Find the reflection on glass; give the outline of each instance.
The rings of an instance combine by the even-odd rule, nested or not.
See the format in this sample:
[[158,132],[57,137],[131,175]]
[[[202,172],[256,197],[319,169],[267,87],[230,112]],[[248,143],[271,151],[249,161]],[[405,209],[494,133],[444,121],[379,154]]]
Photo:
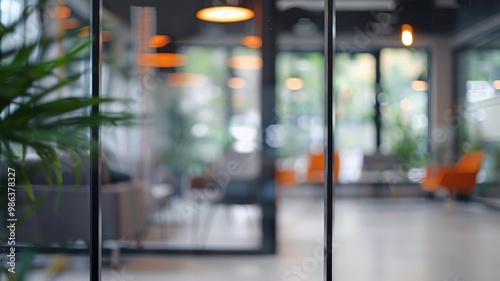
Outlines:
[[277,148],[278,154],[278,161],[276,169],[276,180],[278,185],[284,187],[293,187],[308,182],[308,162],[311,155],[322,151],[323,139],[323,81],[322,77],[323,61],[323,55],[319,53],[303,53],[281,52],[277,58],[277,73],[278,77],[276,88],[278,94],[277,99],[278,123],[269,129],[273,131],[272,146]]
[[[461,105],[458,109],[459,113],[458,123],[460,124],[460,152],[465,153],[479,150],[485,152],[485,158],[480,171],[477,176],[478,187],[474,190],[478,196],[497,203],[500,196],[500,190],[498,187],[498,166],[500,162],[498,155],[499,148],[498,141],[500,136],[497,129],[498,95],[500,66],[500,50],[493,45],[493,48],[468,48],[461,52],[458,57],[459,73],[460,75],[458,80],[460,92],[460,97]],[[491,43],[486,43],[487,47]]]
[[130,7],[131,22],[111,17],[106,20],[107,29],[121,35],[104,45],[103,80],[104,96],[134,99],[125,109],[144,117],[133,127],[105,129],[102,135],[102,148],[111,184],[121,185],[124,193],[122,197],[123,203],[119,209],[103,208],[103,215],[109,218],[108,222],[124,231],[117,237],[105,237],[105,249],[126,248],[139,251],[149,250],[259,250],[262,244],[261,215],[259,194],[260,160],[260,76],[262,63],[259,50],[241,46],[239,42],[234,46],[194,44],[186,37],[186,41],[156,26],[160,19],[160,7]]
[[[0,18],[2,25],[0,32],[0,79],[2,87],[2,103],[0,114],[3,128],[8,128],[18,139],[10,139],[2,128],[0,151],[1,159],[0,184],[1,188],[0,207],[1,246],[9,251],[2,251],[2,260],[0,280],[51,280],[57,277],[65,278],[66,270],[78,270],[82,278],[89,279],[90,215],[89,172],[90,136],[88,128],[80,118],[87,118],[89,111],[75,103],[90,95],[90,53],[87,47],[90,39],[78,36],[80,29],[89,24],[89,3],[82,1],[73,1],[67,5],[49,2],[43,9],[36,6],[37,2],[31,1],[0,0]],[[13,25],[12,31],[3,27]],[[75,7],[84,7],[83,11]]]
[[417,171],[411,169],[422,169],[427,164],[428,146],[427,134],[428,128],[428,82],[425,77],[427,77],[427,53],[422,51],[407,49],[383,49],[380,56],[381,64],[381,81],[384,98],[381,104],[382,119],[383,123],[382,130],[382,150],[386,153],[391,153],[396,155],[403,170],[413,173]]
[[374,116],[375,90],[375,58],[370,54],[336,54],[336,90],[337,94],[336,117],[336,145],[338,149],[347,150],[352,152],[357,151],[367,154],[373,154],[376,149]]

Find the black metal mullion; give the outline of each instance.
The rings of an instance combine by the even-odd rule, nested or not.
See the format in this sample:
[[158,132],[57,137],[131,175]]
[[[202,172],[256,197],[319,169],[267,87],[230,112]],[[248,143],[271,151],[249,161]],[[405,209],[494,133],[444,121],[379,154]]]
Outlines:
[[276,192],[274,180],[275,178],[275,148],[271,147],[266,141],[266,129],[276,121],[276,75],[275,67],[277,51],[276,40],[276,0],[264,0],[260,2],[262,13],[261,23],[262,25],[262,58],[263,64],[262,73],[261,110],[262,145],[261,168],[261,188],[260,197],[262,212],[262,233],[263,237],[262,252],[272,254],[276,252],[277,245],[276,238]]
[[373,55],[375,59],[375,91],[374,120],[376,132],[376,151],[379,153],[382,142],[382,130],[383,124],[381,110],[380,100],[380,96],[383,92],[381,81],[381,66],[380,55],[381,51],[379,50],[375,52],[374,51]]
[[452,85],[453,93],[451,99],[452,113],[453,119],[450,125],[454,128],[456,128],[452,130],[452,147],[453,161],[457,161],[460,157],[461,145],[461,141],[462,137],[459,128],[460,124],[458,118],[458,108],[461,102],[463,102],[466,97],[461,94],[459,82],[460,82],[459,56],[461,52],[465,50],[466,46],[462,48],[459,48],[453,51],[452,68]]
[[325,241],[324,256],[324,280],[329,281],[333,280],[333,231],[334,227],[333,204],[333,173],[334,169],[333,165],[334,145],[333,123],[334,109],[334,65],[335,48],[334,39],[335,17],[334,0],[325,0],[325,57],[325,99],[325,123],[326,127],[325,146],[325,170],[324,210],[324,237]]
[[[91,133],[93,145],[91,147],[91,168],[90,191],[90,281],[101,281],[102,248],[101,230],[101,194],[99,168],[99,153],[100,149],[99,136],[99,127],[94,125],[91,129]],[[101,34],[101,27],[102,5],[101,0],[92,0],[91,5],[91,38],[92,42],[91,51],[91,89],[92,97],[97,98],[100,96],[101,84],[101,46],[102,46],[100,34]],[[91,109],[91,115],[98,115],[100,110],[99,105],[94,105]]]
[[[427,49],[425,49],[427,56],[427,82],[429,86],[427,93],[427,116],[428,120],[426,144],[427,154],[428,163],[432,163],[432,157],[433,147],[431,141],[432,133],[434,129],[434,125],[432,121],[435,117],[433,111],[433,110],[437,105],[433,103],[433,102],[431,97],[435,94],[431,85],[433,85],[432,72],[432,58],[433,54]],[[437,117],[435,122],[438,122]]]

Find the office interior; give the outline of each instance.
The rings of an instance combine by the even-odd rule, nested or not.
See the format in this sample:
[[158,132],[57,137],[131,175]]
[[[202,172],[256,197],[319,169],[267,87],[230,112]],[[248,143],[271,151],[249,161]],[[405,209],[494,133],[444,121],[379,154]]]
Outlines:
[[[128,1],[102,0],[100,73],[90,71],[92,50],[83,51],[79,59],[53,73],[56,80],[80,72],[78,80],[51,94],[49,98],[92,95],[92,82],[99,78],[101,97],[123,99],[127,102],[104,104],[99,110],[131,113],[139,117],[130,124],[99,128],[99,170],[92,169],[90,161],[92,148],[85,137],[75,148],[76,154],[58,154],[63,172],[61,186],[48,182],[35,151],[27,150],[26,161],[34,195],[45,200],[35,205],[22,188],[17,188],[18,213],[31,213],[16,229],[17,267],[24,275],[0,273],[0,280],[93,280],[90,271],[92,189],[101,193],[102,233],[102,280],[316,280],[324,280],[325,174],[334,178],[333,280],[496,280],[500,274],[500,126],[496,123],[500,110],[500,1],[482,0],[336,0],[333,11],[326,11],[324,0],[240,0]],[[49,1],[44,12],[31,14],[15,34],[0,40],[2,64],[10,63],[18,47],[46,37],[55,38],[44,57],[63,57],[82,41],[92,45],[93,6],[100,1],[79,0]],[[16,20],[26,7],[38,4],[37,0],[0,0],[0,20],[5,27]],[[334,47],[325,42],[325,18],[334,13]],[[325,85],[333,85],[333,116],[325,116]],[[325,54],[334,55],[334,76],[325,76]],[[333,139],[325,140],[325,122],[330,117],[334,123]],[[8,226],[7,198],[2,207],[2,230]],[[325,144],[333,142],[335,153],[325,156]],[[329,173],[325,173],[325,161],[329,156],[334,161]],[[211,14],[209,8],[220,6],[239,9],[218,10]],[[5,235],[1,253],[10,251]],[[4,107],[0,119],[8,115]]]

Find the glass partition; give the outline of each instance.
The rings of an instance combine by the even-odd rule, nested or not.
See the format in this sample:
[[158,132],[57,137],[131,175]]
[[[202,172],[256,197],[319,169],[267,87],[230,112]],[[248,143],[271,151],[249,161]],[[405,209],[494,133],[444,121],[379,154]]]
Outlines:
[[2,269],[0,275],[1,280],[48,280],[56,278],[68,278],[67,271],[78,272],[79,277],[90,280],[90,262],[89,258],[90,240],[90,131],[85,120],[90,115],[90,109],[82,104],[91,95],[90,84],[90,41],[89,37],[90,5],[87,1],[31,1],[1,0],[0,5],[0,86],[3,90],[0,115],[2,129],[0,150],[1,222]]
[[379,51],[366,52],[336,53],[336,73],[335,78],[337,102],[335,131],[336,149],[339,160],[338,181],[341,185],[382,185],[390,184],[416,185],[425,174],[424,168],[427,163],[429,146],[428,137],[429,104],[428,93],[429,88],[428,73],[428,56],[426,51],[421,49],[381,48]]
[[[104,165],[110,176],[104,184],[111,190],[116,188],[123,203],[114,208],[103,206],[103,218],[108,217],[118,232],[115,236],[103,237],[105,249],[118,249],[129,252],[188,253],[208,251],[223,252],[240,251],[261,252],[264,242],[274,238],[264,236],[261,193],[264,180],[262,173],[263,140],[262,117],[262,51],[244,40],[248,35],[260,42],[261,38],[254,35],[259,17],[240,23],[215,23],[196,18],[196,11],[203,8],[203,3],[182,4],[178,2],[134,5],[104,1],[103,32],[109,33],[110,40],[103,43],[103,69],[102,80],[104,96],[133,99],[126,109],[142,117],[134,126],[102,129],[102,150]],[[261,17],[262,11],[255,5],[255,13]]]
[[281,52],[277,58],[277,82],[276,86],[278,102],[277,109],[279,123],[276,128],[279,134],[275,145],[278,151],[277,173],[276,178],[279,187],[295,187],[309,183],[310,177],[309,171],[311,155],[323,154],[323,130],[324,126],[323,109],[323,98],[324,88],[322,75],[324,59],[321,53],[307,52],[301,53]]
[[371,54],[363,54],[337,54],[336,59],[336,67],[337,73],[336,77],[337,93],[336,144],[338,149],[345,148],[351,150],[359,149],[362,153],[369,154],[374,153],[376,149],[374,116],[375,94],[375,57]]
[[457,96],[459,101],[457,122],[460,127],[458,133],[460,154],[480,150],[485,152],[485,159],[477,178],[478,186],[476,190],[477,196],[494,204],[499,204],[500,193],[498,172],[500,151],[499,143],[500,137],[497,132],[496,124],[499,100],[500,78],[499,74],[500,60],[500,47],[496,36],[492,36],[479,45],[465,48],[459,52],[457,57],[458,71],[457,87],[459,91]]
[[425,173],[424,168],[428,164],[429,152],[429,139],[428,135],[429,129],[429,75],[428,54],[425,50],[413,49],[387,49],[382,49],[380,54],[381,80],[382,91],[378,97],[382,117],[381,152],[396,156],[400,166],[400,170],[404,172],[401,176],[403,181],[420,183]]

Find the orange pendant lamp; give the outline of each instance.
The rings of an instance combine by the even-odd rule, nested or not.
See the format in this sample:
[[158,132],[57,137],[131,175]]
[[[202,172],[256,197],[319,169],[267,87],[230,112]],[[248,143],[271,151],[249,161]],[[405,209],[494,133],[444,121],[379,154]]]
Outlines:
[[182,66],[186,64],[187,60],[185,56],[180,54],[174,53],[145,53],[147,54],[142,54],[138,57],[137,64],[140,66],[144,66],[160,68],[172,68]]
[[429,89],[429,85],[427,77],[425,74],[421,74],[416,80],[412,81],[411,86],[414,91],[423,92],[427,91]]
[[163,47],[167,45],[172,41],[170,37],[166,35],[155,35],[151,37],[149,41],[149,47],[152,48],[159,48]]
[[239,22],[249,20],[255,17],[255,12],[250,8],[250,4],[251,0],[205,0],[203,8],[197,12],[196,17],[201,20],[211,22],[224,23]]
[[249,48],[257,49],[262,47],[262,40],[260,37],[256,36],[245,36],[241,41],[242,44]]
[[414,41],[414,37],[413,28],[410,24],[403,24],[401,30],[401,40],[403,44],[404,45],[408,47],[412,45]]

